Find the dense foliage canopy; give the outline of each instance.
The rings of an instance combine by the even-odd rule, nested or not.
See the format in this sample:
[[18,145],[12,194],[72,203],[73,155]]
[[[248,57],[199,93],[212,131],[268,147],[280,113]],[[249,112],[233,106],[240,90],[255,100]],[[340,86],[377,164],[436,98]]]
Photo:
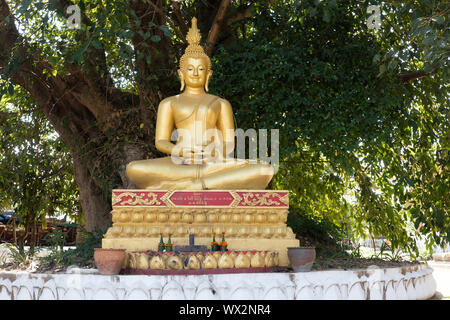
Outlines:
[[[277,187],[292,190],[294,196],[291,204],[304,214],[320,219],[328,218],[336,223],[353,226],[352,232],[362,236],[366,233],[385,236],[395,245],[414,250],[414,231],[422,221],[430,243],[450,240],[448,159],[449,115],[448,76],[448,32],[444,35],[447,7],[441,13],[430,3],[429,12],[410,3],[402,6],[389,4],[383,6],[385,13],[383,27],[378,30],[370,30],[366,25],[364,8],[357,2],[350,2],[345,6],[329,0],[314,8],[302,2],[289,8],[283,7],[273,12],[265,11],[251,20],[252,24],[244,36],[231,47],[222,50],[215,57],[216,62],[214,87],[221,96],[231,97],[232,105],[239,106],[236,118],[242,128],[280,128],[282,166],[275,182]],[[434,72],[433,77],[409,82],[413,70],[421,65],[427,72]],[[417,27],[417,20],[429,22],[412,31],[408,21]],[[433,33],[433,44],[428,38],[426,30]],[[432,12],[435,16],[428,20],[422,16]]]

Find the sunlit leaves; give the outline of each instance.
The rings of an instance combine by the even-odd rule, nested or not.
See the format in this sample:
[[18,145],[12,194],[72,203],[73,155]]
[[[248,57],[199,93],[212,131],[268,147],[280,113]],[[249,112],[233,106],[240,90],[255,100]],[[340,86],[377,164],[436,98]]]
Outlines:
[[[422,56],[416,52],[409,53],[409,10],[414,8],[395,7],[396,24],[391,30],[386,20],[376,35],[365,27],[365,7],[355,2],[339,2],[332,12],[333,19],[324,16],[329,2],[323,0],[319,6],[311,1],[303,1],[288,9],[280,7],[269,15],[264,10],[250,22],[255,26],[253,35],[216,55],[212,88],[222,96],[229,98],[235,110],[238,125],[245,128],[280,128],[280,152],[285,162],[275,180],[278,186],[292,190],[291,202],[304,214],[328,217],[335,221],[347,221],[362,235],[368,232],[386,237],[397,247],[415,251],[410,222],[419,219],[428,225],[421,229],[429,235],[428,241],[432,243],[450,235],[448,224],[448,202],[444,193],[450,194],[448,176],[443,173],[438,175],[434,164],[449,158],[443,151],[438,157],[436,151],[448,149],[448,131],[449,97],[441,78],[424,78],[413,86],[401,82],[396,75],[400,72],[422,67],[418,61]],[[435,38],[433,29],[425,24],[417,33],[427,45],[433,45]],[[340,183],[324,185],[322,179],[328,170],[339,177]],[[345,216],[340,210],[345,207],[344,194],[352,194],[351,213]],[[319,158],[304,162],[310,152],[320,155],[330,164],[326,171]],[[406,203],[417,203],[412,212]],[[384,19],[394,19],[388,14]]]
[[73,217],[78,217],[78,198],[72,171],[70,157],[66,148],[51,128],[49,124],[42,114],[36,111],[37,107],[24,93],[23,89],[17,88],[12,94],[0,100],[0,203],[7,203],[27,222],[43,219],[47,216],[62,215]]
[[449,75],[448,69],[450,52],[448,49],[450,47],[449,8],[448,4],[444,1],[432,1],[428,2],[420,1],[414,3],[407,1],[392,1],[383,3],[384,21],[385,19],[384,27],[378,31],[382,38],[390,38],[389,45],[395,54],[394,56],[401,68],[394,72],[401,72],[412,71],[422,69],[427,73],[439,71],[443,77],[448,79]]

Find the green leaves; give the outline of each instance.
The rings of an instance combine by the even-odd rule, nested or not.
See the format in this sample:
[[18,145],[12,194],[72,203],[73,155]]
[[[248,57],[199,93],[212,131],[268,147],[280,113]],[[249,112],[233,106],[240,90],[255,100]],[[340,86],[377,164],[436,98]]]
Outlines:
[[431,33],[421,42],[426,45],[430,45],[433,41],[434,42],[436,35],[433,33]]
[[443,76],[449,77],[448,67],[450,51],[446,50],[450,44],[450,40],[448,36],[449,25],[448,12],[448,5],[446,8],[445,3],[433,2],[426,4],[422,3],[423,7],[419,6],[415,8],[413,15],[415,17],[411,23],[410,30],[410,36],[413,41],[413,45],[416,50],[413,51],[417,58],[423,61],[423,67],[425,71],[429,73],[442,68]]
[[173,35],[169,28],[167,27],[168,26],[163,25],[159,26],[159,29],[163,32],[166,37],[171,38]]
[[155,42],[159,42],[161,39],[162,38],[158,35],[153,35],[151,38],[152,41]]
[[100,41],[97,39],[93,39],[91,43],[94,48],[98,49],[102,49],[102,45]]
[[7,91],[8,91],[9,96],[13,96],[14,94],[14,85],[11,83],[9,83]]
[[71,60],[79,64],[80,64],[83,62],[84,58],[84,54],[86,50],[89,45],[89,42],[85,42],[81,47],[77,49],[73,55],[72,54]]
[[[290,10],[280,7],[275,16],[261,14],[252,21],[258,30],[245,39],[215,55],[214,74],[210,88],[220,95],[229,99],[235,111],[239,128],[280,128],[282,164],[273,184],[277,187],[291,190],[291,204],[304,215],[322,219],[326,217],[337,223],[345,221],[361,236],[368,232],[382,235],[391,240],[394,246],[415,252],[415,246],[409,224],[420,216],[427,217],[430,212],[420,206],[414,212],[408,209],[407,203],[416,197],[425,200],[427,196],[437,200],[447,198],[442,193],[442,187],[449,193],[448,183],[433,187],[418,178],[420,173],[433,176],[430,164],[436,161],[435,152],[449,134],[445,114],[449,114],[450,98],[443,93],[437,94],[436,87],[443,86],[443,79],[420,78],[420,86],[413,87],[398,80],[397,74],[414,67],[421,55],[411,54],[405,49],[413,50],[406,38],[398,38],[410,28],[410,10],[404,10],[400,20],[395,20],[393,29],[380,29],[380,38],[360,32],[359,23],[365,23],[365,17],[354,15],[359,11],[348,3],[339,2],[329,18],[325,15],[326,0],[321,7],[310,7],[309,2],[299,3]],[[444,45],[436,38],[438,34],[425,18],[413,19],[421,45],[427,48]],[[436,201],[433,228],[438,228],[446,238],[450,229],[443,228],[442,212],[448,213],[448,202]],[[423,51],[423,59],[435,60],[435,52]],[[348,204],[343,197],[350,194],[353,200]],[[337,174],[339,183],[326,177]],[[275,38],[273,29],[284,36]],[[387,7],[386,19],[393,19]],[[437,241],[438,237],[429,237],[430,242]],[[427,72],[429,63],[422,68]],[[357,177],[364,171],[364,178]],[[297,15],[303,19],[291,19]],[[321,8],[317,12],[310,8]],[[343,213],[347,205],[350,209]]]
[[25,13],[28,9],[31,3],[31,0],[24,0],[20,2],[20,5],[18,10],[17,11],[18,14],[21,15]]
[[[29,221],[38,220],[57,213],[63,213],[72,216],[76,214],[73,210],[77,205],[77,189],[74,183],[70,155],[66,148],[56,136],[50,125],[41,113],[34,111],[38,108],[34,103],[20,87],[16,87],[14,91],[9,92],[9,100],[2,99],[0,105],[0,203],[9,203],[22,218],[22,221]],[[10,83],[10,89],[15,87]]]

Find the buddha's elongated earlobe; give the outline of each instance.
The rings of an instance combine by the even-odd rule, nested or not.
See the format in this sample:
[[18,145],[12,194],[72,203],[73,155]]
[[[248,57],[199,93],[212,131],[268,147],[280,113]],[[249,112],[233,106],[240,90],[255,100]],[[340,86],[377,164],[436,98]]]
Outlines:
[[180,81],[181,81],[181,86],[180,91],[182,92],[184,90],[185,84],[183,76]]
[[208,86],[209,84],[210,77],[212,76],[212,70],[209,70],[209,71],[206,78],[205,85],[205,89],[207,93],[209,90]]
[[180,79],[181,85],[180,91],[183,91],[185,86],[184,76],[182,72],[180,71],[182,70],[178,70],[178,74]]

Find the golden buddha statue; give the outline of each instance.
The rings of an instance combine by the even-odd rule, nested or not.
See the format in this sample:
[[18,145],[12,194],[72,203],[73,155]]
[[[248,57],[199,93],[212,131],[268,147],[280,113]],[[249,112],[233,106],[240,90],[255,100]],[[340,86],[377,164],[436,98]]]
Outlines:
[[[154,159],[135,161],[129,163],[126,169],[127,176],[138,187],[143,189],[168,190],[243,189],[261,190],[266,188],[274,173],[272,165],[264,163],[250,163],[249,160],[228,158],[234,149],[234,119],[231,105],[228,101],[214,95],[208,94],[208,84],[212,75],[211,62],[200,44],[201,35],[197,27],[197,20],[193,17],[192,26],[187,34],[188,46],[180,61],[180,68],[178,72],[180,79],[182,93],[165,99],[160,102],[158,109],[155,138],[155,145],[158,150],[171,156]],[[170,141],[174,127],[178,130],[178,138],[175,144]]]

